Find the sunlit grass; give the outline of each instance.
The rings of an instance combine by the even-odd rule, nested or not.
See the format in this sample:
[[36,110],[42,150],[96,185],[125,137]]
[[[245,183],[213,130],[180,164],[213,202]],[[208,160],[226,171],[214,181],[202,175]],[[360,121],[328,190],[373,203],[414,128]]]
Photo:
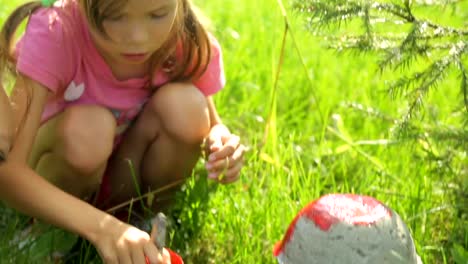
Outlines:
[[[170,246],[181,254],[188,263],[275,263],[272,253],[273,244],[281,238],[289,223],[300,208],[321,195],[334,192],[356,193],[374,196],[398,212],[412,231],[418,251],[425,263],[453,263],[451,250],[454,243],[468,247],[466,211],[466,191],[463,187],[466,175],[466,152],[454,151],[450,160],[437,159],[452,150],[445,145],[430,141],[403,141],[392,138],[393,119],[400,117],[406,106],[404,98],[390,99],[385,89],[385,81],[397,78],[399,73],[378,74],[375,54],[355,56],[326,50],[318,38],[314,38],[303,29],[300,20],[290,13],[291,28],[300,51],[299,55],[290,34],[287,39],[284,60],[279,74],[274,123],[269,130],[270,136],[264,142],[264,133],[270,110],[270,98],[277,74],[284,29],[284,22],[276,0],[249,1],[245,0],[205,1],[199,3],[212,20],[215,34],[222,44],[228,84],[215,98],[220,113],[233,132],[238,133],[249,148],[242,177],[235,185],[219,186],[205,179],[206,173],[200,165],[195,172],[195,177],[187,182],[173,215],[176,220],[171,230]],[[458,105],[459,83],[455,74],[451,74],[445,82],[428,97],[424,122],[431,124],[458,124],[462,118],[453,114]],[[19,250],[8,242],[25,224],[24,218],[9,210],[1,207],[0,230],[5,233],[0,240],[0,254],[3,259],[26,259],[49,249],[31,247]],[[82,250],[82,263],[88,263],[93,256],[92,251]],[[2,8],[9,8],[19,1],[12,1],[0,8],[0,21],[6,16]],[[445,18],[458,16],[444,13]]]

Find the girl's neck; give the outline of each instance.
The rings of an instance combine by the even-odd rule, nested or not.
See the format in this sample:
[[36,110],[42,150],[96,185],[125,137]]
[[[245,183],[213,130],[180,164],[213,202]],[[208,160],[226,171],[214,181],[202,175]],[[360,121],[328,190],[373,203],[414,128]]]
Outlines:
[[143,78],[147,76],[148,74],[148,64],[136,65],[123,65],[115,63],[111,62],[113,61],[108,61],[104,56],[104,59],[109,66],[115,78],[120,81],[123,81],[136,78]]

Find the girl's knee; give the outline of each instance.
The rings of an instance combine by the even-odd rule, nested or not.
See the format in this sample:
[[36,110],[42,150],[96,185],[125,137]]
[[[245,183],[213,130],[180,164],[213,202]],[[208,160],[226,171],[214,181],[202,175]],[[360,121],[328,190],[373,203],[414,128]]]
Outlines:
[[165,130],[172,136],[184,142],[192,144],[201,142],[208,134],[210,129],[210,117],[206,98],[196,86],[185,83],[171,83],[159,88],[150,101],[150,105],[160,120]]
[[104,108],[97,106],[75,106],[67,109],[64,113],[61,121],[57,128],[58,146],[58,151],[69,165],[74,169],[84,174],[92,174],[105,163],[112,153],[114,136],[116,126],[116,122],[111,112]]

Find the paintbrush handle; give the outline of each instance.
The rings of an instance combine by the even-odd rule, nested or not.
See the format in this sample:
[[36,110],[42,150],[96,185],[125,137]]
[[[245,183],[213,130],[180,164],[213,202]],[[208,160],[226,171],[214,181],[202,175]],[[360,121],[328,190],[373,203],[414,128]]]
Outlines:
[[165,246],[166,242],[167,224],[167,220],[166,216],[162,213],[160,212],[153,218],[152,222],[152,226],[151,237],[157,248],[161,251]]

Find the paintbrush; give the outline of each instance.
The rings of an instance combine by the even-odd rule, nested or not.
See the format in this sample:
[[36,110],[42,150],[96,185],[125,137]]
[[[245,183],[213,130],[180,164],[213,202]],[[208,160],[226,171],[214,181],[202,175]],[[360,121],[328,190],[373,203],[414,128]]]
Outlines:
[[[151,221],[152,227],[150,236],[152,241],[156,246],[160,253],[162,254],[163,249],[165,246],[166,241],[167,225],[167,219],[165,215],[161,212],[160,211]],[[150,262],[147,256],[146,259],[146,264],[147,264],[151,263]]]
[[150,233],[151,238],[156,246],[161,253],[163,251],[162,250],[165,246],[166,242],[167,224],[167,219],[165,215],[161,212],[159,212],[152,220],[151,222],[152,226],[151,235]]

